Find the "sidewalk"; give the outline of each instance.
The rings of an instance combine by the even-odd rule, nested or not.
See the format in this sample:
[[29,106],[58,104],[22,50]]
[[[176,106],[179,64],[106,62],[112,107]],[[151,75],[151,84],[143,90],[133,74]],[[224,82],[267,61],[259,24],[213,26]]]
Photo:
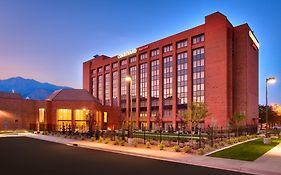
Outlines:
[[170,161],[179,163],[195,165],[208,167],[228,170],[261,175],[281,175],[281,144],[280,144],[269,151],[261,157],[254,161],[244,161],[227,159],[210,157],[208,156],[200,156],[188,154],[177,152],[172,152],[156,150],[152,150],[143,148],[138,148],[126,146],[118,146],[107,144],[93,142],[87,141],[68,139],[60,137],[42,135],[36,134],[25,133],[20,135],[32,138],[63,144],[74,146],[72,145],[75,144],[80,147],[98,150],[124,154],[129,155],[150,158],[167,161]]

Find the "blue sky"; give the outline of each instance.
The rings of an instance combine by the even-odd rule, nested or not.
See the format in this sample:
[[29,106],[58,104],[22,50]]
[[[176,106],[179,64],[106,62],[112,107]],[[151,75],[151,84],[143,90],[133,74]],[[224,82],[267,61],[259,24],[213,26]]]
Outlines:
[[77,88],[82,88],[82,63],[96,54],[103,54],[111,56],[162,38],[204,23],[204,17],[209,14],[218,11],[226,15],[234,26],[247,22],[253,30],[260,43],[259,78],[260,103],[265,103],[265,78],[269,76],[276,76],[279,80],[276,84],[269,87],[269,103],[281,103],[281,50],[279,46],[281,38],[280,32],[281,26],[281,1],[275,0],[203,0],[191,1],[185,0],[181,1],[167,0],[158,1],[148,0],[135,1],[123,0],[100,1],[72,0],[0,0],[0,79],[16,76],[22,76],[28,78],[33,78],[40,81],[70,86]]

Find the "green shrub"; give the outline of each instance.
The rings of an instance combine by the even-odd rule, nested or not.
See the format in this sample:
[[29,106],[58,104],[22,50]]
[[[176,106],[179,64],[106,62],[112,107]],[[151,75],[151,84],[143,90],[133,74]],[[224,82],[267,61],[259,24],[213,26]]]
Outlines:
[[179,145],[175,145],[174,147],[173,145],[173,150],[176,152],[180,152],[180,146]]
[[204,151],[207,152],[211,150],[212,149],[211,146],[206,144],[204,147]]
[[191,152],[191,150],[190,146],[184,146],[183,150],[186,154],[187,153]]
[[164,150],[165,146],[164,143],[160,142],[162,143],[158,144],[158,146],[160,150]]
[[205,152],[206,151],[202,148],[200,148],[195,152],[199,155],[203,155]]
[[151,144],[148,140],[146,143],[146,148],[151,148]]
[[104,138],[104,143],[107,144],[111,141],[109,140],[111,139],[107,138],[105,140]]
[[230,144],[234,144],[234,140],[235,139],[231,138],[227,140],[227,143]]

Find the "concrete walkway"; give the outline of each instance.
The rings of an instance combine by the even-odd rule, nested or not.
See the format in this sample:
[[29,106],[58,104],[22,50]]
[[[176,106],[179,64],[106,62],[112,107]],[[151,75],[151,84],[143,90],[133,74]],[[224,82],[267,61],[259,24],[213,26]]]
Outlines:
[[177,162],[179,163],[195,165],[222,169],[247,173],[253,174],[264,175],[281,175],[281,144],[280,144],[269,151],[261,157],[254,161],[246,161],[227,159],[210,157],[208,156],[200,156],[182,153],[183,152],[174,152],[166,151],[154,150],[143,148],[138,148],[126,146],[117,146],[109,144],[98,143],[94,142],[70,139],[60,137],[43,135],[35,134],[25,133],[19,135],[37,139],[64,144],[72,146],[77,146],[85,148],[111,152],[143,157],[150,158],[167,161]]

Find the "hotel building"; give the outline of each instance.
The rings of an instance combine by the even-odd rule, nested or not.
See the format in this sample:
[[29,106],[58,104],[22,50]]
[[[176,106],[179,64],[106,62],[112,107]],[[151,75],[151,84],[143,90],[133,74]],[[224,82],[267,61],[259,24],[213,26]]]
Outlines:
[[[237,26],[233,26],[223,14],[217,12],[205,17],[205,23],[198,26],[154,42],[136,48],[119,55],[111,57],[103,55],[95,57],[83,63],[83,88],[92,94],[104,106],[112,107],[117,106],[121,108],[121,113],[125,119],[125,121],[129,121],[130,99],[130,94],[132,97],[132,114],[133,126],[136,128],[156,129],[157,121],[160,120],[164,129],[176,129],[181,127],[181,119],[178,114],[187,109],[189,104],[193,102],[204,102],[208,109],[209,114],[204,122],[206,126],[213,124],[220,126],[227,126],[230,117],[236,112],[241,112],[245,114],[247,118],[243,124],[253,124],[257,122],[258,116],[258,62],[259,44],[248,24],[244,24]],[[127,75],[131,77],[131,87],[126,80]]]

